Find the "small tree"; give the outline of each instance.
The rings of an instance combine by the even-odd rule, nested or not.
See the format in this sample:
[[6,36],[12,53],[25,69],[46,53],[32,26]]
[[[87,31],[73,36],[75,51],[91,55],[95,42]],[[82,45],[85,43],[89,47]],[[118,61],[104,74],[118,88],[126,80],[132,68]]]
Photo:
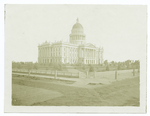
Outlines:
[[137,69],[139,68],[140,62],[139,60],[135,60],[134,64]]
[[56,63],[54,63],[53,66],[54,69],[57,70],[59,69],[59,65]]
[[129,60],[127,60],[124,62],[127,67],[128,70],[130,67],[130,65],[131,61]]
[[94,67],[90,65],[89,73],[90,72],[94,72]]
[[62,64],[60,62],[59,66],[59,70],[62,70]]
[[22,66],[19,62],[17,65],[17,69],[21,69],[22,67]]
[[82,64],[82,69],[85,70],[85,66],[86,65]]
[[34,69],[36,69],[36,72],[39,68],[39,64],[37,63],[34,64]]
[[109,63],[108,62],[106,59],[104,62],[105,66]]
[[119,62],[118,64],[118,70],[122,69],[121,68],[121,66]]
[[30,72],[33,68],[33,63],[28,63],[27,66],[28,72],[28,76],[30,76]]
[[50,66],[52,66],[52,63],[47,64]]
[[111,63],[113,67],[115,62],[113,60]]
[[106,66],[106,71],[109,71],[109,65]]
[[12,63],[12,68],[17,68],[17,64],[16,63]]
[[50,68],[49,66],[46,66],[46,74],[47,72]]

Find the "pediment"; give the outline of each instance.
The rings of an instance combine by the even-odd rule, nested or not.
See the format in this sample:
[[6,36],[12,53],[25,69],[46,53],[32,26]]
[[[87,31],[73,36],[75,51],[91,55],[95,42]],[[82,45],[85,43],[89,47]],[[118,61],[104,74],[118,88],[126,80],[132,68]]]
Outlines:
[[86,47],[96,48],[96,46],[92,44],[88,43],[87,42]]

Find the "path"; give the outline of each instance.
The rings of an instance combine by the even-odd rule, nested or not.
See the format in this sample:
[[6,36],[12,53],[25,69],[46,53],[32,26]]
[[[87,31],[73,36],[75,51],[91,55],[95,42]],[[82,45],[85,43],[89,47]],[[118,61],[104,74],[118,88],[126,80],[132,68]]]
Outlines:
[[[30,74],[31,77],[35,77],[33,76],[37,77],[50,78],[54,79],[54,76],[42,75]],[[73,81],[77,81],[78,79],[79,78],[74,78],[60,77],[55,78],[57,79],[64,80]],[[28,76],[28,74],[22,73],[14,73],[14,72],[11,74],[21,75]]]
[[69,73],[70,72],[75,73],[79,72],[80,74],[80,78],[86,78],[86,74],[85,73],[73,68],[73,66],[69,66],[69,68],[66,67]]

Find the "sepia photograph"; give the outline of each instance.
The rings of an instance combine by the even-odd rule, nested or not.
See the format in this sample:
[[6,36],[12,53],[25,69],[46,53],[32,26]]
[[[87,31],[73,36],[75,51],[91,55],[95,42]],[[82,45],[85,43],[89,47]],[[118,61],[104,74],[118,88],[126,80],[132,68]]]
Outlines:
[[[6,112],[89,112],[93,108],[97,109],[90,112],[124,112],[128,113],[132,112],[137,113],[142,112],[146,112],[146,76],[147,32],[147,5],[120,5],[72,4],[5,4],[4,8],[5,44],[5,104]],[[76,110],[69,111],[69,108],[76,108]],[[62,110],[53,110],[59,108]],[[42,110],[42,108],[46,108],[46,110]],[[103,107],[103,110],[98,110]]]

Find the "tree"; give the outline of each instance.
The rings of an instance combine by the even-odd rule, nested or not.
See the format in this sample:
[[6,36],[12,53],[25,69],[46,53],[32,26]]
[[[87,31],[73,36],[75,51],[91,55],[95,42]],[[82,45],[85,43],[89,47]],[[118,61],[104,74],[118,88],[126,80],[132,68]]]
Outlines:
[[20,64],[24,64],[24,62],[20,62]]
[[108,62],[106,59],[104,62],[105,66],[109,63]]
[[118,62],[118,70],[122,69],[121,68],[121,64],[122,63]]
[[20,69],[22,68],[22,65],[19,63],[17,63],[17,68]]
[[53,63],[53,67],[55,70],[59,70],[59,64],[57,63]]
[[106,71],[109,71],[109,65],[106,66]]
[[12,63],[12,68],[17,68],[17,64],[13,62]]
[[46,72],[45,73],[47,73],[47,71],[51,68],[48,66],[46,66]]
[[135,68],[139,68],[140,62],[139,60],[135,60],[134,64]]
[[47,64],[50,66],[52,66],[52,63]]
[[127,67],[128,69],[130,66],[131,60],[127,60],[126,62],[125,60],[125,64]]
[[111,62],[112,66],[114,66],[114,61]]
[[62,70],[62,63],[60,63],[59,66],[59,70]]
[[82,67],[84,71],[85,69],[85,64],[82,64]]
[[94,72],[94,68],[91,64],[90,67],[89,72]]
[[38,70],[39,68],[39,64],[37,63],[34,64],[34,69]]
[[28,75],[29,76],[30,76],[30,72],[33,68],[33,63],[27,63]]

